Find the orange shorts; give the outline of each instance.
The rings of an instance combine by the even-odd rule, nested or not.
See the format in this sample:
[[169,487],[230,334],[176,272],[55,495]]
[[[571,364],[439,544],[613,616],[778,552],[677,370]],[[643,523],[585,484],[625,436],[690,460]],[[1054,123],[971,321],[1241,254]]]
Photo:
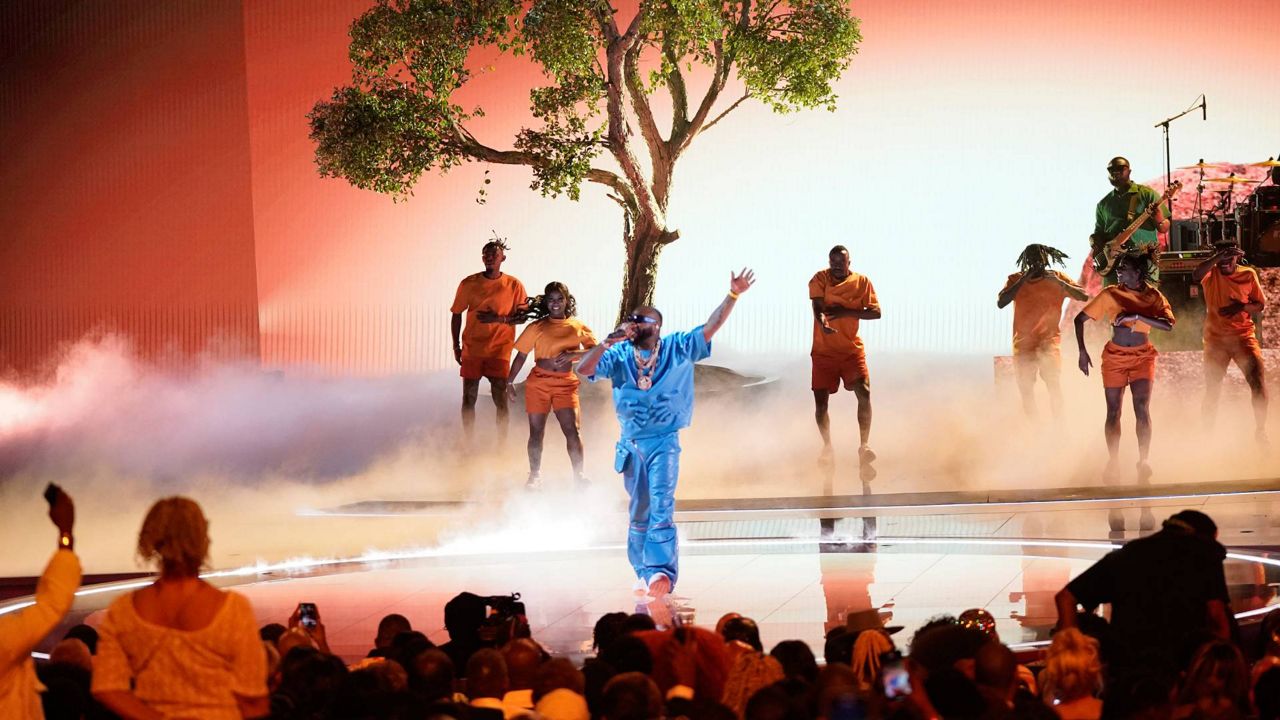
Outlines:
[[1257,339],[1252,333],[1247,336],[1217,336],[1204,338],[1204,359],[1205,365],[1225,372],[1230,362],[1234,360],[1239,368],[1244,369],[1254,362],[1261,367],[1263,360],[1260,345]]
[[579,406],[578,390],[580,382],[572,371],[564,373],[553,373],[535,367],[530,374],[525,385],[525,402],[527,414],[547,414],[554,410],[571,409],[577,410]]
[[1059,378],[1061,374],[1061,355],[1058,348],[1054,346],[1030,351],[1016,352],[1013,357],[1015,369],[1020,378],[1034,382],[1037,373],[1047,381]]
[[1154,345],[1150,343],[1135,347],[1124,347],[1109,341],[1105,346],[1102,353],[1102,379],[1105,388],[1122,388],[1137,380],[1154,380],[1158,353]]
[[842,381],[846,390],[852,390],[854,385],[869,381],[869,377],[864,350],[858,347],[852,355],[844,358],[837,358],[824,355],[812,355],[812,376],[811,389],[816,390],[825,390],[830,393],[838,392]]
[[460,375],[463,379],[472,380],[478,380],[484,378],[506,380],[510,369],[510,363],[508,359],[498,358],[484,358],[470,357],[464,355],[461,362]]

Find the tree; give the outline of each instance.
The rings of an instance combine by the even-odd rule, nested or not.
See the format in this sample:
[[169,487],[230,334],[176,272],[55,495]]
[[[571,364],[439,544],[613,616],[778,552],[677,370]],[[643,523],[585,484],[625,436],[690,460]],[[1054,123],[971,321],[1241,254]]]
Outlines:
[[[860,41],[859,24],[843,0],[640,0],[629,22],[608,0],[377,0],[350,28],[353,84],[335,89],[329,100],[318,102],[309,117],[320,175],[345,178],[353,185],[403,198],[426,170],[446,171],[466,161],[530,166],[533,190],[578,201],[584,181],[601,185],[623,211],[626,265],[618,316],[652,300],[660,251],[680,235],[668,222],[667,211],[676,163],[693,141],[751,98],[781,113],[836,105],[832,84],[849,65]],[[487,45],[538,63],[550,84],[529,91],[534,126],[519,130],[510,149],[497,149],[468,132],[467,121],[483,115],[482,107],[468,111],[453,102],[453,94],[473,77],[467,63],[470,50]],[[669,94],[673,110],[668,133],[663,137],[650,100],[661,88]],[[700,65],[711,76],[701,97],[691,97],[687,74]],[[734,74],[745,90],[725,107],[720,96]]]

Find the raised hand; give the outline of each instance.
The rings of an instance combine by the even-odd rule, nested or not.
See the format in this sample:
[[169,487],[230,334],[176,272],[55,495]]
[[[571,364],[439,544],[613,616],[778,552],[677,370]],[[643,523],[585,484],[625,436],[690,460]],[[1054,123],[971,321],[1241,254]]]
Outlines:
[[739,295],[747,291],[755,283],[754,271],[748,268],[744,267],[740,273],[735,275],[731,272],[730,290],[734,295]]

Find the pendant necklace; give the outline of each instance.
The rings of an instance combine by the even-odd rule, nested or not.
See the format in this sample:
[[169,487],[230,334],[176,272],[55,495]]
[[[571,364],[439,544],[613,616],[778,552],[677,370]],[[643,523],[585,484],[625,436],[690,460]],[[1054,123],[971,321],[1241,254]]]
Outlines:
[[652,375],[656,367],[661,344],[661,340],[659,339],[648,359],[642,357],[640,349],[633,346],[633,350],[637,369],[637,386],[641,391],[646,391],[652,387]]

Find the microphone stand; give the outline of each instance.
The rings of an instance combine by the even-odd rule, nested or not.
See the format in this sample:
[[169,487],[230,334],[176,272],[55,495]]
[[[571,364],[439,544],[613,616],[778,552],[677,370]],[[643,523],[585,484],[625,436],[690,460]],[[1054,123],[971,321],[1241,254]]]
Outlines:
[[1200,101],[1182,112],[1157,123],[1152,127],[1162,128],[1163,130],[1166,160],[1166,188],[1172,184],[1171,173],[1171,162],[1169,128],[1171,122],[1185,116],[1194,110],[1205,107],[1205,98],[1203,94],[1198,98]]

